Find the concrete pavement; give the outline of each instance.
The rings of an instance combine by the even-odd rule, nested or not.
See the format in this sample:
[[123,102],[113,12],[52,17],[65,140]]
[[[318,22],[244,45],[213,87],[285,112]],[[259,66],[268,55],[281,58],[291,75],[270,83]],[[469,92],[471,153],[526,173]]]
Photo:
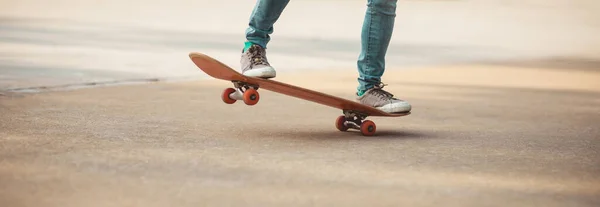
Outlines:
[[[523,68],[475,65],[387,72],[388,89],[414,104],[413,115],[400,118],[372,118],[378,125],[378,136],[366,138],[355,132],[337,132],[333,122],[340,112],[335,109],[262,90],[259,104],[250,108],[242,104],[226,105],[219,98],[221,90],[230,84],[214,80],[105,87],[27,95],[15,94],[2,97],[0,130],[2,159],[0,163],[0,200],[8,206],[327,206],[335,205],[352,206],[596,206],[600,203],[599,154],[600,89],[598,81],[600,74],[597,70],[570,68]],[[352,72],[345,75],[319,72],[310,74],[282,73],[278,80],[348,98],[355,84]]]

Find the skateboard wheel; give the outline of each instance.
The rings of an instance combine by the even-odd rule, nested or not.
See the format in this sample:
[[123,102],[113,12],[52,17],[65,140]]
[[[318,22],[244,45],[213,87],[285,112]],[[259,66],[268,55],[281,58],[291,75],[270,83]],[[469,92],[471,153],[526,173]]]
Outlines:
[[222,99],[225,103],[230,104],[232,104],[236,102],[237,100],[230,97],[231,94],[236,92],[236,90],[232,88],[228,88],[224,90],[222,94]]
[[365,136],[371,136],[375,134],[376,130],[376,126],[374,122],[369,120],[365,120],[365,121],[361,123],[361,128],[360,126],[361,133]]
[[243,101],[248,105],[255,105],[259,100],[259,94],[255,89],[251,88],[247,90],[246,90],[243,95]]
[[344,116],[339,116],[336,120],[336,128],[340,131],[347,131],[348,129],[349,128],[345,125],[346,119],[346,117]]

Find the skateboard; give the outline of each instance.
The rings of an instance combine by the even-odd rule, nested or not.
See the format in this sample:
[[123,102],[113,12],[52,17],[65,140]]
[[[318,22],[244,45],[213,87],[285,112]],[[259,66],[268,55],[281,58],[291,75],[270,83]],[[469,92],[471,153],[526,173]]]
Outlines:
[[334,96],[300,87],[280,82],[274,80],[245,76],[221,62],[207,55],[201,53],[193,52],[188,55],[193,63],[208,75],[214,78],[229,81],[233,83],[233,88],[228,88],[224,90],[221,96],[222,101],[228,104],[232,104],[241,99],[245,104],[251,106],[257,104],[260,98],[258,90],[260,88],[305,100],[341,109],[343,114],[336,119],[335,124],[336,128],[340,131],[346,131],[349,129],[354,129],[358,130],[365,136],[371,136],[375,134],[376,130],[375,122],[365,119],[369,116],[394,117],[405,116],[411,113],[387,113],[383,111],[357,102]]

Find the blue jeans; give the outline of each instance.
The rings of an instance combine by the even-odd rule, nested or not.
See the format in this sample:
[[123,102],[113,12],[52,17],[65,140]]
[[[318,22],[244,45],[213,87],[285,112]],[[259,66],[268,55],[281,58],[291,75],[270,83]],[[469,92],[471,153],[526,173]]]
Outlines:
[[[397,0],[367,0],[367,8],[362,28],[361,37],[361,50],[357,62],[357,66],[359,74],[358,81],[359,85],[357,89],[359,92],[363,92],[380,83],[385,69],[385,57],[393,31],[394,25]],[[248,41],[261,46],[265,48],[270,40],[270,36],[273,32],[273,25],[280,16],[282,12],[289,2],[289,0],[258,0],[252,12],[249,23],[249,26],[246,31],[246,37]]]

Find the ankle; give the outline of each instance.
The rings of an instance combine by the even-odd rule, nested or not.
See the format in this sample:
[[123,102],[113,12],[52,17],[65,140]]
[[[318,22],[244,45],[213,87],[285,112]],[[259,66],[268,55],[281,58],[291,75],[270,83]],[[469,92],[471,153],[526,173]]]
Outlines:
[[253,45],[255,44],[249,41],[245,41],[247,42],[244,42],[244,47],[242,52],[244,53],[245,52]]
[[358,89],[360,90],[357,90],[356,94],[357,96],[361,96],[365,94],[363,93],[367,92],[363,90]]

